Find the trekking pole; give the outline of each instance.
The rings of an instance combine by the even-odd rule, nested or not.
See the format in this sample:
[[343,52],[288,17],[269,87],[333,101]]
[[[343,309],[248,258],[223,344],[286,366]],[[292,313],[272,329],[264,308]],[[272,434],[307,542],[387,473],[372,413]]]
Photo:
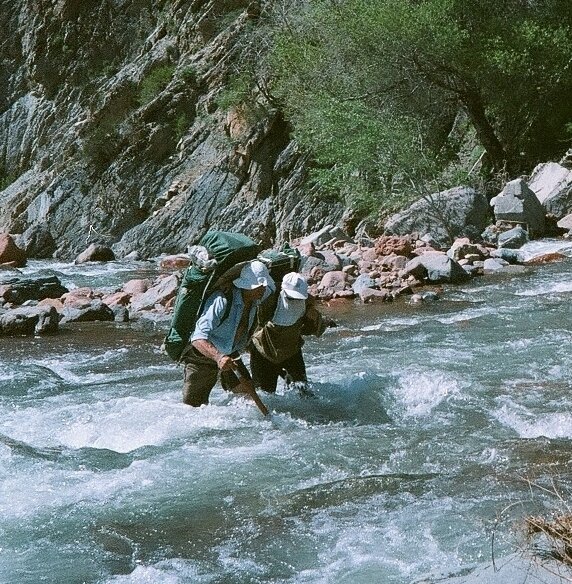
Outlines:
[[256,392],[254,385],[250,377],[244,373],[241,369],[242,361],[240,365],[235,361],[233,361],[234,365],[233,369],[237,376],[239,380],[239,386],[243,389],[246,394],[250,396],[256,405],[264,416],[269,416],[269,411]]

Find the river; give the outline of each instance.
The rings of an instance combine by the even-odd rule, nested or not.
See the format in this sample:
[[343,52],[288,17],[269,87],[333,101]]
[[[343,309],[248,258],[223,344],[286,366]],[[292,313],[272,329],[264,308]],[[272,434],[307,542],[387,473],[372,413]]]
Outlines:
[[[442,582],[471,568],[522,549],[521,518],[558,508],[570,490],[572,447],[572,351],[572,259],[537,267],[521,275],[481,277],[463,286],[447,287],[437,302],[415,306],[403,302],[338,310],[338,326],[306,344],[307,364],[316,399],[304,399],[280,387],[277,395],[261,396],[273,414],[266,420],[251,402],[214,389],[210,405],[196,410],[181,404],[181,371],[158,350],[167,322],[149,319],[135,324],[90,323],[66,325],[53,337],[0,339],[0,583],[5,584],[170,584],[205,583],[410,584],[416,582]],[[57,273],[67,285],[112,286],[149,270],[144,264],[77,266],[37,261],[24,271],[29,274]],[[527,245],[530,254],[563,246],[564,242],[546,241]]]

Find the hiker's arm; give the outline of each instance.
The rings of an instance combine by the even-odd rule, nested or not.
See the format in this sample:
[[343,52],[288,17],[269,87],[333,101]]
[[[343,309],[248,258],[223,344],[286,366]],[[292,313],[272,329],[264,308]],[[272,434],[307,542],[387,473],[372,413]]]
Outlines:
[[219,325],[223,314],[226,308],[226,299],[221,295],[217,295],[206,305],[205,310],[197,321],[194,332],[191,337],[191,344],[204,356],[216,362],[219,370],[228,370],[232,368],[232,359],[227,355],[222,354],[209,339],[210,332]]
[[218,367],[222,371],[227,371],[233,369],[234,365],[233,361],[231,357],[220,352],[211,342],[206,339],[199,339],[192,341],[193,347],[206,357],[216,362]]

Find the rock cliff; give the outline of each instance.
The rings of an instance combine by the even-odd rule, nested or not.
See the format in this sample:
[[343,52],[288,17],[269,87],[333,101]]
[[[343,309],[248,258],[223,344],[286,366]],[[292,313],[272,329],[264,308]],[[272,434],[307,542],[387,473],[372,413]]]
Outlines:
[[262,107],[254,119],[237,107],[226,109],[216,103],[226,84],[246,30],[257,25],[259,3],[239,0],[0,0],[1,60],[0,117],[0,232],[20,233],[47,224],[62,257],[71,257],[94,241],[113,245],[118,256],[137,250],[144,256],[181,251],[209,228],[238,229],[269,245],[290,239],[340,219],[343,210],[340,204],[318,200],[305,185],[305,160],[290,137],[288,124],[277,109]]

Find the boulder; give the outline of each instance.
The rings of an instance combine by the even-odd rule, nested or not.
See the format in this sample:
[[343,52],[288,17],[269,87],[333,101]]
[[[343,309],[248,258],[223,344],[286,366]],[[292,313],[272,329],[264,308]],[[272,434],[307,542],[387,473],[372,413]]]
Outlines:
[[111,308],[98,299],[94,300],[78,301],[74,303],[65,304],[62,313],[63,317],[61,323],[77,322],[100,321],[111,321],[115,320],[115,316]]
[[568,230],[572,230],[572,214],[568,214],[557,222],[557,226],[562,229]]
[[425,279],[431,282],[440,283],[440,282],[457,283],[466,281],[470,279],[470,275],[454,260],[444,253],[428,253],[413,259],[407,264],[403,271],[403,275],[407,276],[411,275],[418,279]]
[[19,307],[0,314],[0,336],[32,335],[53,333],[58,330],[59,316],[54,306],[33,306]]
[[455,240],[451,248],[447,251],[447,255],[453,259],[458,261],[470,255],[476,255],[478,260],[483,258],[482,249],[479,245],[471,243],[471,241],[467,238],[460,238]]
[[413,246],[410,236],[400,236],[390,235],[388,236],[382,236],[376,239],[374,245],[375,250],[378,256],[388,256],[392,255],[403,256],[410,256]]
[[135,312],[154,309],[156,305],[160,305],[164,306],[169,300],[176,296],[179,286],[179,281],[176,275],[173,275],[163,278],[154,286],[142,294],[133,296],[131,300],[131,311]]
[[507,183],[502,191],[497,196],[492,198],[490,204],[493,208],[496,221],[526,224],[529,233],[533,237],[539,237],[545,234],[545,210],[533,191],[527,185],[523,179],[519,178]]
[[528,232],[521,227],[520,225],[498,235],[497,244],[499,248],[506,248],[517,249],[521,247],[529,241]]
[[496,250],[492,250],[491,257],[501,259],[511,264],[518,264],[522,262],[522,255],[517,249],[505,248],[500,248]]
[[132,295],[137,294],[141,294],[147,291],[152,286],[152,282],[147,279],[134,279],[130,280],[124,284],[122,290],[126,293]]
[[385,302],[390,301],[393,299],[391,294],[388,290],[384,289],[363,288],[359,293],[360,298],[364,304],[371,304]]
[[360,294],[364,289],[369,288],[375,288],[376,284],[375,280],[371,278],[368,274],[360,274],[353,283],[352,286],[353,291],[357,294]]
[[184,254],[180,254],[176,255],[172,255],[166,256],[161,259],[159,263],[159,268],[163,270],[168,270],[172,271],[177,270],[181,270],[187,268],[191,264],[191,260],[188,255]]
[[456,237],[466,236],[472,239],[476,238],[490,222],[490,210],[485,196],[469,187],[458,187],[429,195],[416,202],[404,211],[394,215],[385,223],[385,233],[392,235],[405,235],[415,232],[419,233],[422,237],[429,236],[429,241],[434,241],[441,247],[449,247]]
[[47,298],[59,298],[69,290],[64,287],[56,276],[49,276],[34,279],[22,278],[14,278],[4,281],[0,286],[0,297],[6,301],[18,304],[22,304],[28,300],[41,300]]
[[17,246],[12,236],[8,234],[4,233],[0,235],[0,264],[8,264],[14,267],[22,267],[26,265],[27,258],[26,253],[24,250]]
[[56,243],[48,227],[45,223],[31,225],[22,235],[20,239],[22,247],[24,248],[28,258],[36,258],[43,259],[52,257],[57,248]]
[[74,264],[79,264],[89,262],[106,262],[115,260],[114,252],[108,247],[100,244],[92,243],[89,247],[76,257]]
[[558,220],[572,212],[572,170],[554,162],[549,162],[537,165],[532,173],[528,182],[528,186],[535,194],[547,213],[552,213]]

